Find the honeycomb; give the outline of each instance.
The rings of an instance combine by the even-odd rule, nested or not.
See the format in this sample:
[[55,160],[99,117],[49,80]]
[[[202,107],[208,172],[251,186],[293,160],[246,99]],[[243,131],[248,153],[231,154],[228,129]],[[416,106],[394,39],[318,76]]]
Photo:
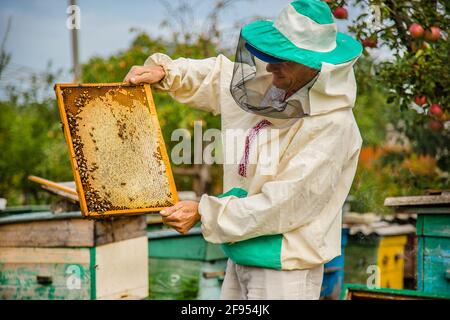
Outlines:
[[57,85],[57,92],[60,110],[73,162],[72,166],[83,213],[86,216],[118,215],[157,211],[176,203],[177,197],[170,166],[149,87],[141,86],[126,86],[125,85],[83,85],[77,86]]

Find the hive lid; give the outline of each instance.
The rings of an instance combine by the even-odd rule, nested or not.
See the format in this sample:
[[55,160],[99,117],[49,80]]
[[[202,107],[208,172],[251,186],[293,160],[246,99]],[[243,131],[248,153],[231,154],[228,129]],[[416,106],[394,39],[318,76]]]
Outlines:
[[57,84],[55,88],[58,105],[70,158],[81,209],[84,216],[91,217],[98,217],[114,215],[125,215],[156,211],[174,205],[178,200],[174,180],[152,97],[150,86],[146,84],[137,86],[116,83],[114,84]]
[[404,206],[430,205],[450,205],[450,193],[444,192],[439,195],[428,195],[412,196],[390,197],[386,198],[384,204],[386,206],[395,206],[399,207]]
[[414,225],[410,224],[398,225],[400,224],[390,224],[386,222],[379,222],[370,225],[366,225],[362,224],[350,226],[349,230],[349,234],[352,235],[361,234],[365,236],[373,235],[384,236],[406,235],[407,234],[415,233],[416,229]]

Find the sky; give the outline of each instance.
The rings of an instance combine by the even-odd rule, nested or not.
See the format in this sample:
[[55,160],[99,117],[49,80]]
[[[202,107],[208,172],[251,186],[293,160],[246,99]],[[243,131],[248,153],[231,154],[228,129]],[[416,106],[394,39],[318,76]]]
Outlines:
[[[8,17],[12,17],[12,22],[5,49],[13,55],[9,66],[0,80],[0,91],[8,81],[21,81],[31,73],[44,71],[50,61],[54,70],[63,69],[64,73],[58,81],[71,81],[71,76],[69,71],[71,67],[70,42],[70,30],[66,27],[68,0],[0,0],[0,36],[2,40],[7,26]],[[81,63],[85,62],[94,55],[107,56],[128,47],[133,37],[130,28],[141,29],[151,35],[164,35],[165,31],[160,28],[161,21],[168,18],[167,11],[160,0],[135,0],[119,1],[97,0],[78,0],[77,4],[81,10],[81,27],[79,31],[80,57]],[[274,18],[291,1],[287,0],[241,0],[226,10],[221,17],[221,26],[228,29],[237,22],[256,16]],[[195,16],[200,23],[210,9],[213,0],[197,0]],[[338,31],[346,31],[345,23],[338,21]],[[229,40],[236,41],[237,34]],[[169,0],[168,2],[175,3],[180,0]],[[350,18],[353,11],[350,9]]]
[[[0,5],[0,36],[3,37],[6,29],[8,17],[12,17],[12,24],[6,44],[7,50],[12,53],[11,65],[37,71],[45,70],[48,62],[52,61],[55,68],[69,69],[71,65],[70,46],[70,32],[66,25],[68,1],[60,0],[1,0]],[[126,49],[133,37],[130,28],[142,29],[152,35],[160,35],[164,33],[159,26],[162,20],[168,17],[166,10],[158,0],[138,0],[118,1],[96,0],[78,0],[77,4],[81,10],[81,27],[79,31],[80,51],[80,62],[85,62],[94,55],[108,56],[121,49]],[[231,25],[236,21],[250,15],[274,16],[289,1],[283,0],[256,0],[237,4],[227,10],[222,19],[224,25]],[[212,1],[201,1],[197,14],[199,20],[202,19]]]

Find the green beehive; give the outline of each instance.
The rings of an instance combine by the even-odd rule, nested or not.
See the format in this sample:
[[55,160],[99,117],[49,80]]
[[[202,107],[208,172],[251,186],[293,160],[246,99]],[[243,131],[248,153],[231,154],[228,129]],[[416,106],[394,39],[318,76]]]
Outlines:
[[450,294],[450,214],[444,215],[434,214],[428,215],[418,212],[417,229],[417,236],[419,237],[418,246],[418,266],[417,289],[426,292],[441,292],[445,294]]
[[416,231],[418,239],[417,270],[417,290],[419,291],[446,296],[450,295],[450,193],[443,193],[435,195],[387,198],[384,205],[396,207],[396,211],[417,214],[417,218]]
[[180,300],[187,299],[198,299],[202,300],[219,298],[222,280],[225,272],[227,259],[219,245],[210,243],[204,240],[200,228],[192,228],[187,235],[183,235],[171,230],[156,230],[148,232],[149,246],[149,298],[158,300],[161,299],[176,299]]

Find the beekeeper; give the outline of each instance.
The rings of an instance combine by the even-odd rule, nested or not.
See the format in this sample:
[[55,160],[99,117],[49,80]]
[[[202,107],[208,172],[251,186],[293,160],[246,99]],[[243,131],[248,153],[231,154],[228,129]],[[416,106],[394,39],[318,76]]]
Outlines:
[[[319,299],[323,274],[323,265],[341,253],[341,209],[348,194],[354,177],[362,141],[352,110],[355,102],[356,88],[353,66],[362,52],[362,45],[349,36],[338,31],[327,3],[317,0],[298,0],[289,4],[274,21],[264,20],[255,21],[242,28],[234,63],[224,56],[198,60],[183,58],[174,60],[161,53],[152,54],[141,67],[133,67],[123,81],[134,83],[151,83],[154,89],[166,91],[177,101],[221,115],[222,132],[237,129],[245,130],[237,147],[239,161],[224,164],[224,194],[217,196],[204,194],[199,202],[183,201],[161,212],[164,222],[184,234],[200,219],[203,235],[207,241],[220,244],[229,258],[221,295],[221,299]],[[267,166],[261,164],[263,153],[277,158],[274,172],[268,172]],[[225,132],[222,144],[225,153],[232,142]],[[254,138],[269,130],[268,140]],[[276,142],[278,151],[275,156],[268,151]]]

